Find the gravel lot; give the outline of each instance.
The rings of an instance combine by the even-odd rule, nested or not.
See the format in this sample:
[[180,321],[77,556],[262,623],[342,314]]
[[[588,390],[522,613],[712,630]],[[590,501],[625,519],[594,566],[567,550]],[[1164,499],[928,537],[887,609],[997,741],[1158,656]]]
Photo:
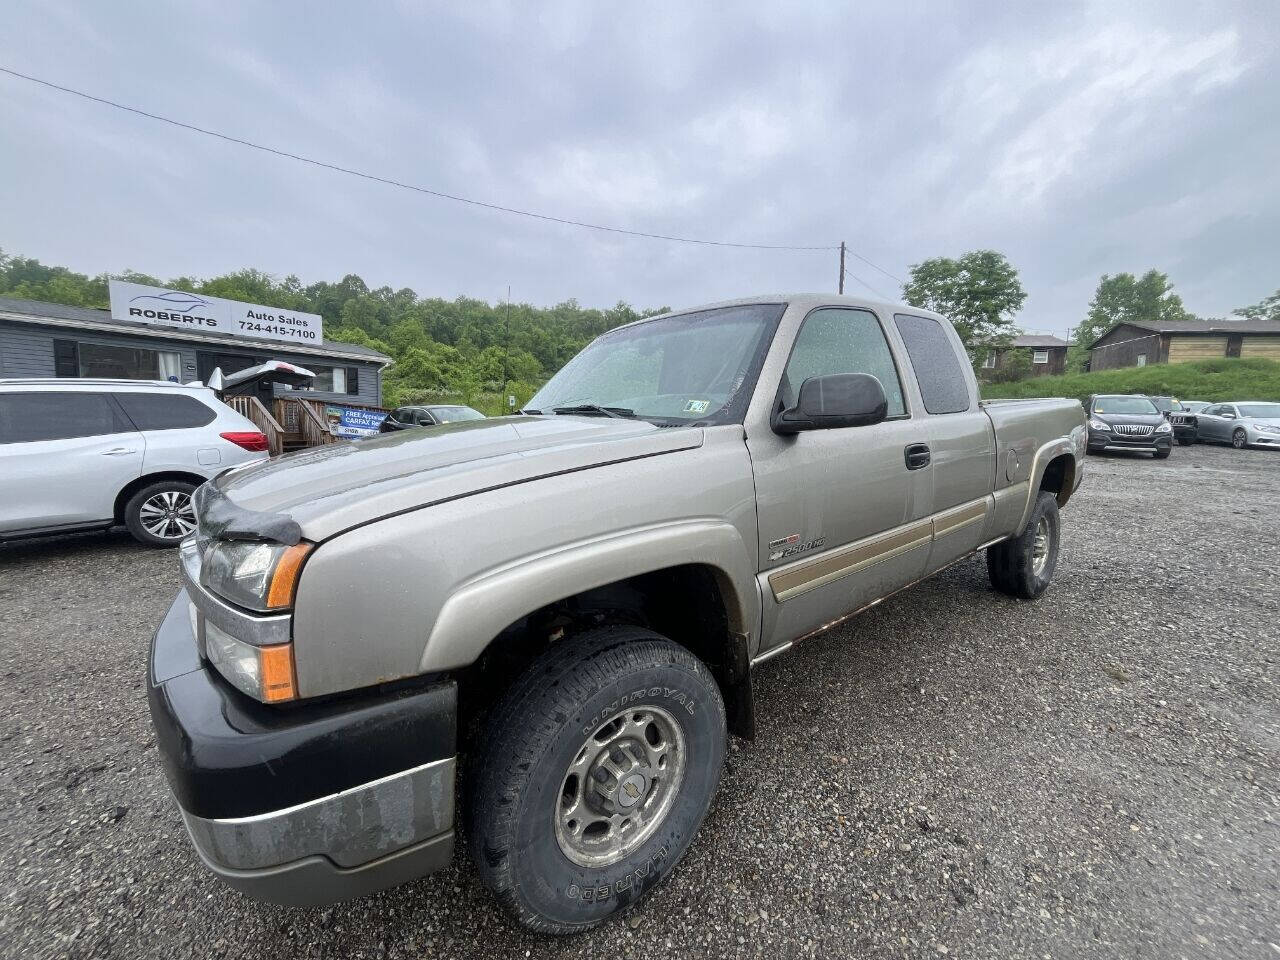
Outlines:
[[693,957],[697,956],[1280,957],[1280,603],[1279,456],[1194,446],[1161,463],[1138,457],[1090,458],[1085,486],[1064,516],[1062,554],[1054,588],[1035,605],[1009,600],[990,591],[981,559],[971,559],[759,670],[759,740],[734,743],[720,794],[698,841],[672,878],[630,914],[576,940],[533,939],[507,926],[466,864],[383,895],[319,912],[263,907],[219,886],[198,862],[167,792],[151,734],[143,684],[148,639],[176,589],[175,556],[139,548],[123,533],[0,546],[0,699],[10,716],[2,737],[0,954],[6,957],[81,956],[145,957]]

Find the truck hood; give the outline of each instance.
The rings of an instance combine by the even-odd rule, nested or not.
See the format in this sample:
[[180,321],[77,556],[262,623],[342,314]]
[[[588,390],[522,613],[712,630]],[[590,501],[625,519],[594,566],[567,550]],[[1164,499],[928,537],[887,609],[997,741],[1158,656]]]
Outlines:
[[701,428],[660,428],[646,421],[565,415],[559,416],[519,416],[460,422],[381,435],[367,440],[340,442],[228,471],[213,481],[225,510],[241,510],[251,525],[268,517],[293,520],[306,539],[322,540],[341,531],[389,515],[488,490],[587,468],[698,447],[704,442]]

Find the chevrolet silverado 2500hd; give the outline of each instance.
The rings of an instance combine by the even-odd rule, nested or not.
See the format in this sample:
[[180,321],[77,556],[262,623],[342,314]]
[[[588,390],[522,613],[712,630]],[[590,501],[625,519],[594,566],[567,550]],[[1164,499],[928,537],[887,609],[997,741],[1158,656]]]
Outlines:
[[1072,399],[980,403],[969,359],[949,322],[927,311],[846,297],[803,295],[742,300],[645,319],[603,334],[554,376],[519,414],[323,447],[226,472],[196,493],[197,531],[179,550],[185,586],[154,636],[148,697],[166,772],[198,854],[227,883],[263,900],[307,906],[368,893],[447,866],[455,843],[455,806],[477,868],[501,905],[522,924],[551,933],[584,930],[640,896],[674,869],[698,829],[718,786],[728,733],[753,736],[752,667],[980,549],[997,591],[1032,600],[1047,589],[1058,561],[1059,513],[1079,484],[1088,434],[1081,405]]

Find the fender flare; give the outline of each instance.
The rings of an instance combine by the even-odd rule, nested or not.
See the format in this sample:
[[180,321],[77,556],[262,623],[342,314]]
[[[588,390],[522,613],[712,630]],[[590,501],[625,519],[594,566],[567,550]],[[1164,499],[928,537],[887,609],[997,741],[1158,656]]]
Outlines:
[[[1061,455],[1069,455],[1072,460],[1073,476],[1079,477],[1079,461],[1077,445],[1070,436],[1063,436],[1050,441],[1039,447],[1034,456],[1028,479],[1027,497],[1015,533],[1022,531],[1028,521],[1049,463]],[[1073,491],[1074,484],[1065,492],[1068,499]]]
[[477,575],[454,590],[442,606],[424,646],[419,668],[422,673],[459,669],[475,661],[493,639],[511,624],[552,602],[637,575],[685,564],[704,564],[714,570],[725,604],[730,633],[743,639],[748,660],[759,640],[761,602],[750,552],[735,526],[716,518],[696,518],[645,526],[565,545],[507,563]]

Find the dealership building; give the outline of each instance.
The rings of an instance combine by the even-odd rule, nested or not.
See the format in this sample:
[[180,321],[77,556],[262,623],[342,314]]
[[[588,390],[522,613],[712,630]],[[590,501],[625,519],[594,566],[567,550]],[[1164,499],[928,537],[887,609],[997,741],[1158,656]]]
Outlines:
[[[226,375],[273,359],[297,365],[317,374],[309,386],[301,389],[277,382],[261,384],[262,400],[290,396],[362,407],[381,407],[383,370],[392,362],[389,356],[359,345],[323,340],[317,316],[262,308],[226,322],[216,311],[233,302],[173,291],[134,296],[119,307],[113,281],[113,309],[96,309],[0,297],[0,378],[39,377],[92,377],[165,380],[177,382],[206,381],[216,367]],[[161,297],[174,297],[174,306],[166,306]],[[140,302],[130,310],[129,300]]]

